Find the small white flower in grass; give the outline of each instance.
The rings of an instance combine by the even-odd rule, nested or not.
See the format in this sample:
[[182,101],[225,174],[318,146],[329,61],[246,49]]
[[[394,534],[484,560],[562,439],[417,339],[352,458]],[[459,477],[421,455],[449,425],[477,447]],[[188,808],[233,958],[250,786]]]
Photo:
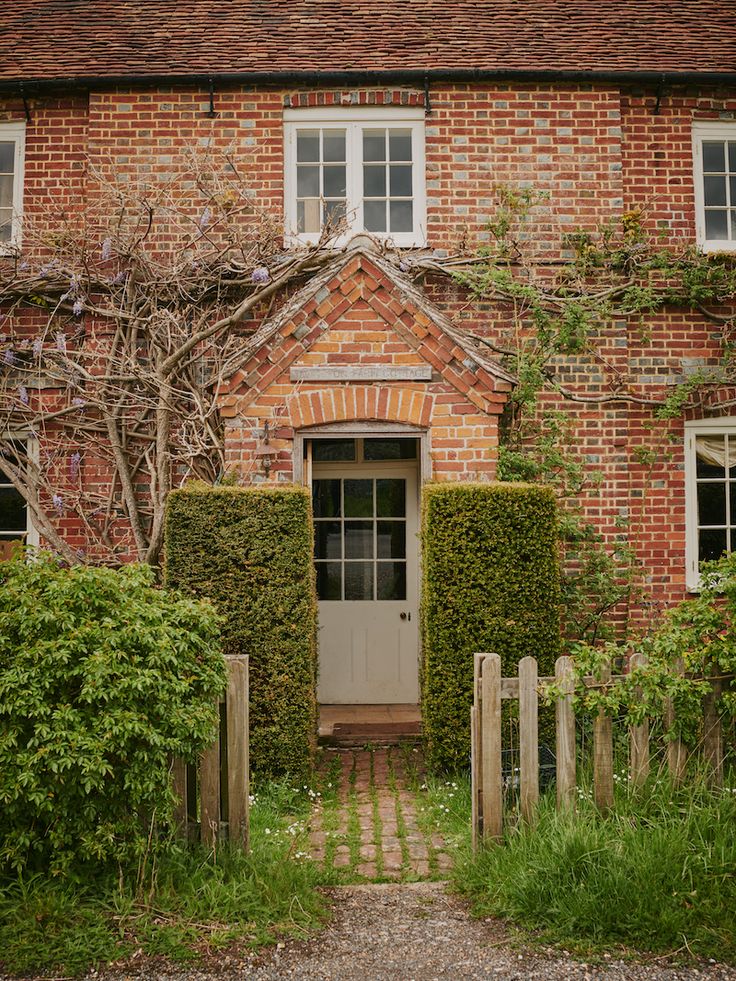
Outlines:
[[269,828],[265,828],[263,832],[267,835],[271,835],[271,829]]

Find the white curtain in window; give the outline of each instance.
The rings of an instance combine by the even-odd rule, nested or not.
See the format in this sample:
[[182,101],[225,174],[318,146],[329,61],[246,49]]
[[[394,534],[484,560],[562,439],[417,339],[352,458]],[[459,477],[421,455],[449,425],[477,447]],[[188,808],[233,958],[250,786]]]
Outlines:
[[726,442],[723,436],[715,436],[711,437],[696,437],[696,454],[699,459],[710,465],[726,468]]

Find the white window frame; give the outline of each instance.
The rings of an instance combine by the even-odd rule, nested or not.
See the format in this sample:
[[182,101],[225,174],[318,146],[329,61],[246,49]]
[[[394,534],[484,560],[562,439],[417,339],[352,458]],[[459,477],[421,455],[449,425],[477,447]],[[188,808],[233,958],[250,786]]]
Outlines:
[[[727,240],[710,240],[706,239],[705,222],[704,184],[702,148],[703,142],[716,141],[736,141],[736,122],[698,121],[693,123],[692,140],[696,230],[696,240],[699,247],[705,252],[736,252],[736,238]],[[732,208],[736,210],[736,201],[731,202]]]
[[21,219],[23,207],[25,149],[25,138],[26,126],[25,122],[0,122],[0,142],[15,142],[13,196],[13,215],[11,227],[11,237],[9,242],[0,242],[0,255],[10,253],[19,247],[21,236]]
[[[37,464],[39,460],[39,444],[37,439],[28,436],[27,434],[10,432],[9,434],[5,434],[3,438],[12,442],[20,443],[25,442],[27,455],[32,462]],[[37,529],[33,521],[32,512],[30,506],[26,503],[26,528],[24,545],[38,547],[40,543],[40,537]],[[8,483],[0,478],[0,487],[15,486]],[[8,540],[3,534],[0,538],[3,542]]]
[[[686,530],[686,585],[689,592],[698,592],[702,586],[699,566],[698,515],[697,480],[696,475],[696,436],[716,436],[727,435],[736,437],[736,417],[730,416],[716,419],[698,420],[685,423],[685,508]],[[733,520],[732,526],[736,524]]]
[[[341,245],[353,235],[363,233],[387,240],[399,247],[423,247],[426,243],[426,187],[424,111],[421,107],[369,107],[346,108],[312,108],[284,110],[284,207],[287,245],[314,244],[319,241],[319,233],[298,233],[296,209],[296,131],[301,128],[330,129],[346,129],[346,155],[347,205],[349,229],[347,236],[341,236],[332,244]],[[362,132],[364,128],[410,129],[412,134],[413,228],[411,232],[393,233],[364,232],[362,210]]]

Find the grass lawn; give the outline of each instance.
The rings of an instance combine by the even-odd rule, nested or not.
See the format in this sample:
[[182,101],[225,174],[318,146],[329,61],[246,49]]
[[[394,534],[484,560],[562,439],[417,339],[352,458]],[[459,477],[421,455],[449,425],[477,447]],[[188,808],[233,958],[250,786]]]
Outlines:
[[253,850],[248,857],[235,850],[221,850],[215,857],[197,849],[182,849],[162,860],[155,873],[155,884],[141,887],[133,880],[112,878],[77,883],[55,881],[41,875],[20,881],[0,881],[0,971],[16,974],[80,974],[93,965],[124,959],[139,951],[148,956],[162,955],[172,960],[193,959],[236,942],[256,948],[285,935],[307,935],[325,915],[325,902],[316,889],[320,873],[302,853],[311,801],[310,793],[275,784],[257,793],[251,812]]
[[[635,950],[736,962],[736,789],[711,792],[700,781],[676,791],[665,777],[655,777],[638,792],[621,772],[617,776],[615,809],[606,819],[596,812],[589,790],[581,789],[575,815],[556,814],[553,790],[542,799],[535,829],[509,821],[503,846],[487,846],[474,856],[455,804],[447,819],[458,830],[454,886],[469,898],[475,915],[503,917],[526,931],[528,936],[587,956],[594,952]],[[442,788],[435,786],[433,811],[442,821]]]

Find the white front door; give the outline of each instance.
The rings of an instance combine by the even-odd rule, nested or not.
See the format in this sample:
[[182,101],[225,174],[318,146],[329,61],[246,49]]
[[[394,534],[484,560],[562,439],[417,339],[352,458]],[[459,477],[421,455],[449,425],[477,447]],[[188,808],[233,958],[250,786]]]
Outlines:
[[383,463],[315,463],[311,469],[315,527],[315,560],[319,601],[319,702],[324,703],[418,703],[418,478],[416,462],[398,461]]

